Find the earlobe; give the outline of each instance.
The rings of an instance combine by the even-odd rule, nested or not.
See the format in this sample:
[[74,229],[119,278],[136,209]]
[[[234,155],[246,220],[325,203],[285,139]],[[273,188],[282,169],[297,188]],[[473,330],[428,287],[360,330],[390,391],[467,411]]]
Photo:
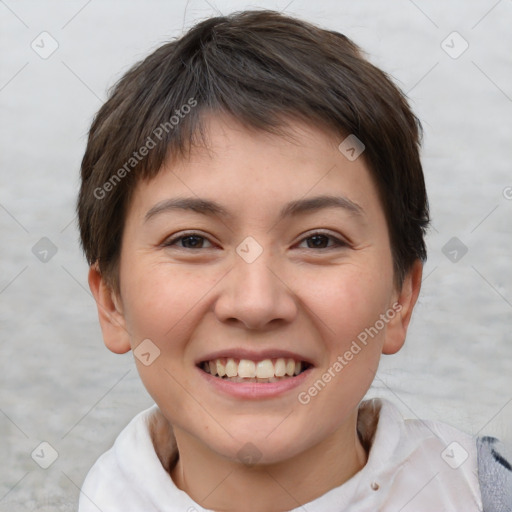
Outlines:
[[127,352],[131,349],[130,342],[130,337],[126,327],[125,317],[120,303],[120,299],[106,282],[104,278],[100,273],[97,264],[90,266],[88,277],[89,286],[96,302],[99,320],[105,345],[114,353],[122,354]]
[[421,260],[416,260],[404,281],[396,302],[400,305],[400,309],[396,308],[397,312],[395,316],[388,324],[386,330],[386,335],[382,351],[383,354],[393,354],[399,351],[402,347],[405,341],[407,331],[411,318],[413,310],[418,298],[421,286],[423,266]]

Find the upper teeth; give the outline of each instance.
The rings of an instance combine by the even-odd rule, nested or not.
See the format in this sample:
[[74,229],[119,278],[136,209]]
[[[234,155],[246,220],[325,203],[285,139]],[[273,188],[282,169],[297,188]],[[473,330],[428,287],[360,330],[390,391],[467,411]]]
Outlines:
[[268,359],[256,362],[248,359],[220,358],[208,361],[204,366],[204,369],[213,375],[217,375],[222,377],[258,378],[262,379],[298,375],[302,370],[302,363],[293,359],[278,358],[274,360]]

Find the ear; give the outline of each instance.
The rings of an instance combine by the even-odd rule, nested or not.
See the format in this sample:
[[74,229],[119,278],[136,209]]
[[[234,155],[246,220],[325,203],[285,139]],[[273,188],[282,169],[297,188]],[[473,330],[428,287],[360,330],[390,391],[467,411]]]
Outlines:
[[416,303],[421,287],[423,265],[420,259],[416,260],[411,269],[405,278],[401,288],[396,295],[393,309],[397,313],[388,323],[386,329],[386,335],[382,351],[383,354],[393,354],[399,351],[402,347],[405,341],[406,335],[413,309]]
[[114,353],[122,354],[127,352],[131,349],[130,342],[130,337],[126,327],[126,323],[120,303],[120,299],[106,282],[100,273],[97,264],[90,266],[88,277],[89,286],[97,304],[98,315],[105,345]]

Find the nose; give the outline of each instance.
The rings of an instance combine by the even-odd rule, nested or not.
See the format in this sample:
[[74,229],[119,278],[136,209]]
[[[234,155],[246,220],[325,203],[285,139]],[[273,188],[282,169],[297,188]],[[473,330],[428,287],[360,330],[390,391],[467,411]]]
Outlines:
[[291,285],[275,263],[273,264],[264,251],[256,260],[249,263],[237,255],[232,269],[222,281],[222,287],[218,298],[215,304],[215,314],[220,321],[235,324],[239,323],[248,329],[261,330],[274,328],[284,323],[291,322],[297,314],[297,305]]

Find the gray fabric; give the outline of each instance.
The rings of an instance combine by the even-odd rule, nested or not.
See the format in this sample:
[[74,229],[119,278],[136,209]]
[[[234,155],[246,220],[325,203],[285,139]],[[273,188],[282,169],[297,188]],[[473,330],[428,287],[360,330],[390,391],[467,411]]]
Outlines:
[[493,437],[477,437],[478,471],[483,507],[483,512],[512,512],[512,467],[511,460],[505,452],[505,448],[501,442]]

